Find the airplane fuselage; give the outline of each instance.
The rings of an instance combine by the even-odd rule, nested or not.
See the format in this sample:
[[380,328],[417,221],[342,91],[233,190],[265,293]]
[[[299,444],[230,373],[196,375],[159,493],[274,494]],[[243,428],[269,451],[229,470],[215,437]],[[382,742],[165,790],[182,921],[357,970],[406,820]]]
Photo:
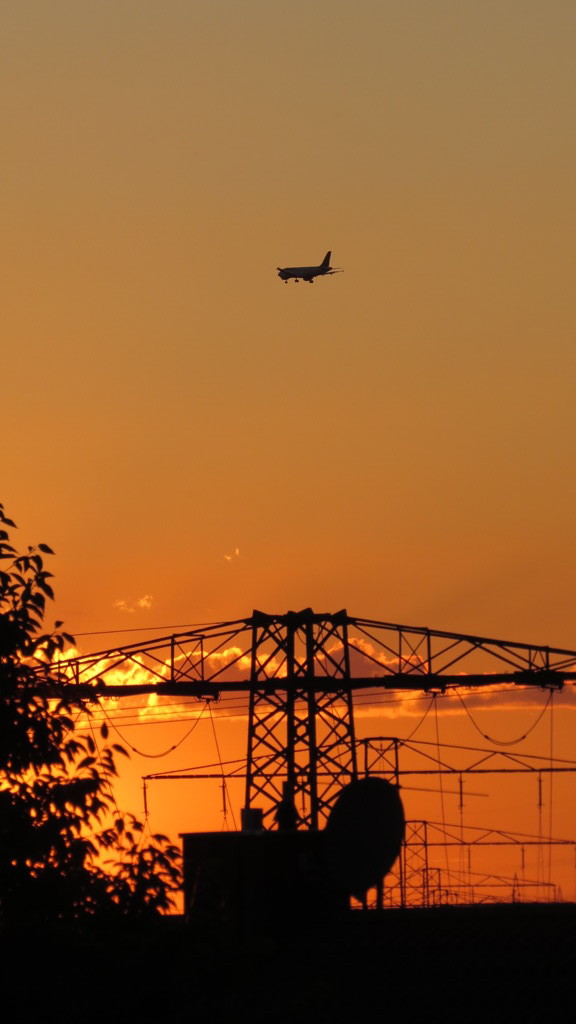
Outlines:
[[335,272],[330,266],[330,262],[331,252],[329,251],[320,265],[316,266],[308,266],[277,268],[279,277],[286,283],[290,278],[296,281],[302,280],[312,283],[315,277],[333,273]]
[[327,271],[317,266],[311,266],[309,267],[301,267],[279,268],[279,277],[286,281],[292,278],[298,280],[300,279],[310,281],[315,277],[326,273]]

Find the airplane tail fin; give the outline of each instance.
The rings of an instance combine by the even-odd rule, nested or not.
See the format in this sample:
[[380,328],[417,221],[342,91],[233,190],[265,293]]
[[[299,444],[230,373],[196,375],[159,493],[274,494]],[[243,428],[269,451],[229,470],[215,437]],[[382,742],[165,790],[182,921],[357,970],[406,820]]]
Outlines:
[[321,265],[324,269],[324,267],[329,267],[330,263],[331,255],[331,251],[328,251],[325,256],[323,260]]

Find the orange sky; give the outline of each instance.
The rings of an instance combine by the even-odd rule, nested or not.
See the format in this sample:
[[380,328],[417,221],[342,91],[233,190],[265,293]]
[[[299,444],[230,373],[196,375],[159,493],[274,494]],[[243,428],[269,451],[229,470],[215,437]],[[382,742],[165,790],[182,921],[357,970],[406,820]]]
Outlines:
[[[131,0],[88,2],[25,0],[0,11],[0,94],[3,98],[2,276],[4,291],[2,494],[7,513],[19,523],[22,544],[46,540],[56,551],[57,608],[82,650],[103,648],[117,638],[82,633],[242,617],[255,607],[274,612],[307,606],[405,623],[576,648],[573,451],[575,166],[574,131],[576,10],[571,4],[517,0],[302,3]],[[275,267],[319,261],[329,247],[344,273],[309,285],[280,284]],[[195,825],[187,796],[155,796],[150,800],[161,825],[176,832]],[[163,727],[148,728],[141,743],[160,750],[171,744]],[[572,754],[572,714],[556,730],[563,757]],[[125,793],[132,800],[148,764],[132,763]],[[178,754],[199,764],[212,741],[198,737],[194,748]],[[469,742],[465,716],[448,722],[447,735]],[[497,729],[506,736],[518,732],[512,713],[502,713]],[[154,765],[170,769],[177,755]]]

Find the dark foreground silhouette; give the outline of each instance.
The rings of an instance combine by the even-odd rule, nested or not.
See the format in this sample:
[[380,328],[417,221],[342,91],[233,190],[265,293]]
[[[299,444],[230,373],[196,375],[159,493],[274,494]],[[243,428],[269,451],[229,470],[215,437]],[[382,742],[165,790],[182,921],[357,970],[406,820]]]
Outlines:
[[483,1018],[491,1022],[559,1020],[563,999],[573,1004],[573,967],[576,931],[576,905],[565,904],[549,906],[495,906],[348,913],[328,922],[286,927],[279,920],[262,934],[218,934],[190,926],[176,916],[139,929],[95,928],[78,932],[58,928],[36,932],[12,930],[2,935],[1,966],[5,1019],[25,1019],[32,1013],[76,1021],[150,1019],[204,1021],[378,1021],[382,1020],[463,1021]]

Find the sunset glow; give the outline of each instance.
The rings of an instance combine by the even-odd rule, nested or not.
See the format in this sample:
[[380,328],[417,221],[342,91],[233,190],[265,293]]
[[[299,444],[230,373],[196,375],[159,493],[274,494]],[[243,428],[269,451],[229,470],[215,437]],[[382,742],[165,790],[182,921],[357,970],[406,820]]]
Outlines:
[[[48,610],[76,640],[62,661],[98,654],[81,678],[129,687],[170,680],[169,654],[118,656],[120,647],[248,618],[254,609],[336,611],[461,634],[576,650],[574,347],[576,6],[528,0],[477,4],[455,0],[291,2],[208,0],[99,0],[98,4],[32,1],[5,5],[0,17],[1,75],[5,99],[2,207],[3,299],[1,501],[19,526],[15,544],[50,543],[57,601]],[[407,816],[576,841],[572,768],[576,699],[572,682],[558,692],[511,685],[439,694],[387,690],[377,684],[355,696],[357,738],[388,736],[459,747],[513,749],[567,769],[552,775],[473,777],[463,810],[457,783],[406,781]],[[93,704],[95,722],[107,721],[132,752],[118,779],[118,803],[142,814],[143,777],[246,759],[248,694],[222,692],[213,701],[152,694],[103,697]],[[224,805],[221,780],[157,780],[146,782],[148,824],[170,835],[239,824],[243,781],[232,778]],[[219,681],[249,678],[251,664],[243,636],[208,652],[183,639],[174,658],[175,672],[217,674]],[[364,634],[353,638],[353,666],[369,675],[419,667],[423,649],[399,656]],[[318,264],[328,249],[342,274],[284,286],[275,268]],[[566,898],[576,899],[573,848],[557,847],[547,870]],[[265,670],[282,680],[287,666],[275,653]],[[502,877],[520,869],[502,860]],[[408,768],[421,754],[404,752]]]

